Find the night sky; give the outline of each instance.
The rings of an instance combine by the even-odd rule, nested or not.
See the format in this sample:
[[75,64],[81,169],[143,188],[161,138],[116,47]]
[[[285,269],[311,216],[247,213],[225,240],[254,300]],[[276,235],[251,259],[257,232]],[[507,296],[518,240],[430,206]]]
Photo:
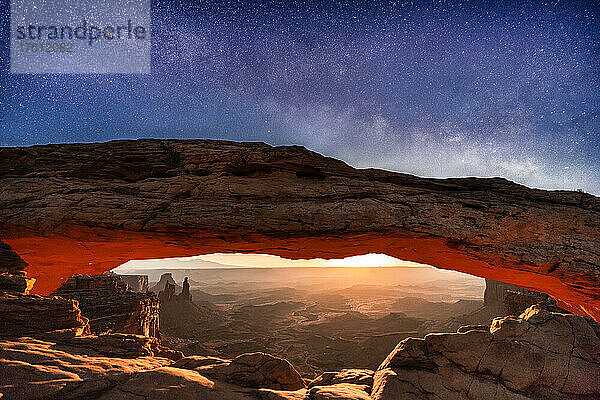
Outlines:
[[121,138],[215,138],[283,144],[299,144],[357,167],[376,167],[426,176],[501,176],[533,187],[579,189],[600,195],[600,1],[408,1],[240,1],[160,0],[152,2],[152,74],[144,75],[9,75],[9,23],[8,0],[1,0],[0,66],[0,146],[15,146],[62,142],[104,141]]

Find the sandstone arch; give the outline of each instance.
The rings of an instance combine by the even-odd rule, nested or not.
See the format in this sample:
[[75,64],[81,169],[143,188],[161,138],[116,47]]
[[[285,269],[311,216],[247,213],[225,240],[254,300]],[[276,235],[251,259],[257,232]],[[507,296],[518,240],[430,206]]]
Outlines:
[[[243,143],[203,140],[141,140],[88,144],[69,144],[0,149],[0,238],[28,263],[28,274],[39,279],[34,290],[46,294],[75,272],[101,273],[132,259],[174,257],[225,251],[261,252],[292,258],[335,258],[374,252],[511,283],[550,294],[562,301],[562,306],[580,314],[588,314],[600,321],[600,198],[585,193],[529,189],[500,178],[428,179],[374,169],[356,170],[342,162],[309,151],[301,147],[273,147],[260,143]],[[25,268],[11,252],[5,250],[2,265],[9,270]]]

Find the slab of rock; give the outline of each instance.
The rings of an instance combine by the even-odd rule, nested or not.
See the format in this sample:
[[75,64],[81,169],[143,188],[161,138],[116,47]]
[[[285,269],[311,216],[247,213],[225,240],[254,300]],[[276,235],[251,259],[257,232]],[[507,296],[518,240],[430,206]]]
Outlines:
[[5,272],[0,274],[0,292],[8,292],[20,294],[28,294],[33,287],[36,280],[32,278],[27,277],[25,271],[21,274],[12,274]]
[[77,300],[83,313],[89,320],[90,328],[93,333],[113,332],[120,333],[129,333],[155,337],[159,336],[159,302],[157,296],[152,293],[136,293],[128,290],[127,285],[118,275],[110,274],[96,275],[76,274],[71,277],[58,289],[53,293],[63,297]]
[[310,382],[308,386],[310,388],[316,386],[325,386],[346,383],[367,386],[369,393],[373,383],[373,379],[374,371],[366,369],[344,369],[338,372],[325,372]]
[[360,254],[382,252],[398,258],[456,270],[543,292],[561,300],[570,311],[600,317],[600,199],[585,193],[529,189],[500,178],[429,179],[374,169],[357,170],[338,160],[322,156],[298,146],[274,147],[259,143],[240,143],[206,140],[125,140],[103,143],[47,145],[22,148],[0,148],[0,239],[21,255],[26,255],[29,274],[40,281],[33,290],[47,295],[74,272],[103,273],[131,259],[178,257],[218,252],[263,252],[290,258],[340,258]]
[[193,369],[201,374],[220,381],[231,382],[243,386],[253,388],[267,388],[279,390],[297,390],[305,387],[304,381],[298,372],[287,360],[263,353],[245,353],[230,360],[226,360],[215,357],[186,357],[178,361],[175,366],[182,368]]
[[326,386],[315,386],[309,390],[309,400],[371,400],[371,397],[366,392],[367,386],[363,385],[358,385],[346,383],[344,383]]
[[[94,342],[94,337],[81,339],[81,343],[75,341],[68,345],[45,339],[23,338],[0,341],[0,393],[7,399],[31,400],[42,399],[64,399],[75,398],[86,399],[95,398],[92,394],[107,390],[134,372],[158,368],[172,363],[170,359],[149,356],[123,357],[112,357],[101,354],[107,343],[99,344]],[[87,387],[76,390],[85,379]],[[76,396],[70,396],[71,392],[80,393]]]
[[422,339],[409,338],[401,342],[381,365],[375,374],[372,395],[373,400],[454,398],[459,399],[488,399],[492,398],[521,399],[537,398],[552,399],[594,398],[600,394],[600,326],[589,318],[551,312],[533,305],[519,317],[512,316],[495,319],[489,331],[469,330],[465,333],[445,334],[431,334]]
[[60,330],[70,330],[73,336],[89,332],[88,318],[83,317],[77,301],[54,296],[25,295],[14,293],[2,292],[0,296],[0,337],[17,337],[29,335],[35,335]]
[[346,383],[322,386],[316,386],[309,389],[302,389],[295,391],[283,391],[267,389],[260,389],[258,392],[260,400],[369,400],[371,399],[368,393],[368,387],[364,385],[358,385]]

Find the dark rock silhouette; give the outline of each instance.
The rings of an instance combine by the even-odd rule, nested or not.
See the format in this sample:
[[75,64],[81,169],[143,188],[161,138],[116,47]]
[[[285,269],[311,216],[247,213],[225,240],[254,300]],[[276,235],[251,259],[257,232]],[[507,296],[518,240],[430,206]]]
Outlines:
[[192,300],[192,296],[190,292],[190,287],[188,279],[186,276],[183,282],[183,286],[182,291],[180,295],[183,298],[187,301],[191,302]]
[[545,294],[526,289],[513,285],[488,279],[486,279],[486,288],[484,294],[484,303],[493,316],[502,315],[520,315],[526,309],[533,305],[541,302],[550,304],[554,303],[550,296]]
[[0,273],[0,292],[6,292],[24,294],[28,294],[32,288],[36,280],[32,278],[27,277],[25,272],[23,270],[23,273],[18,275],[9,273],[8,272]]

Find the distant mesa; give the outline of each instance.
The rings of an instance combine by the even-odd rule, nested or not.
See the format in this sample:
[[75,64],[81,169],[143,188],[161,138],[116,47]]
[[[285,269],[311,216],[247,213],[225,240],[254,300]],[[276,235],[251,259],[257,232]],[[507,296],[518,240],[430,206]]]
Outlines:
[[149,290],[154,293],[158,294],[163,291],[167,288],[167,284],[174,286],[174,291],[181,291],[182,287],[177,284],[174,279],[172,273],[168,272],[162,274],[159,281],[155,285],[151,286]]

